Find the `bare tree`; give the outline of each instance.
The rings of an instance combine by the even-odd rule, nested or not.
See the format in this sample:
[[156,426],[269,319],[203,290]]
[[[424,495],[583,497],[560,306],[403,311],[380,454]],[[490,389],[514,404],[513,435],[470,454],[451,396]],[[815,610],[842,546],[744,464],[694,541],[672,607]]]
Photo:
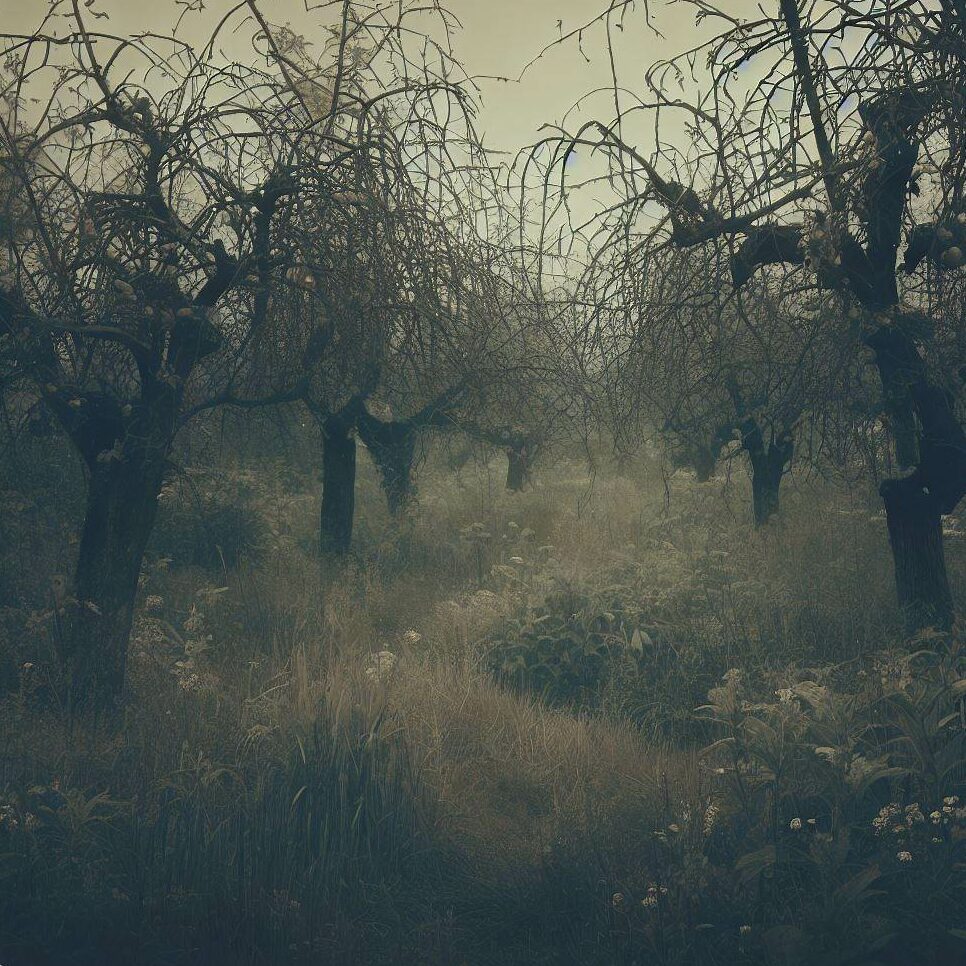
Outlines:
[[[880,380],[883,407],[903,473],[880,484],[895,564],[898,597],[911,629],[929,625],[950,626],[954,611],[943,555],[941,516],[954,510],[966,491],[966,437],[955,399],[962,394],[961,361],[944,354],[954,343],[941,334],[951,323],[947,308],[922,296],[919,273],[958,273],[962,267],[966,227],[964,197],[963,103],[966,12],[959,0],[887,0],[868,9],[838,0],[781,0],[779,18],[737,19],[723,6],[691,1],[697,19],[722,25],[711,40],[647,70],[644,96],[628,95],[614,80],[614,115],[606,124],[596,119],[550,138],[559,170],[575,146],[607,159],[602,179],[616,187],[617,203],[594,221],[593,249],[615,251],[612,264],[627,271],[668,245],[689,249],[719,238],[730,247],[732,284],[740,289],[765,265],[791,272],[803,284],[831,292],[837,297],[842,329],[852,334],[853,354],[868,353]],[[627,135],[644,115],[657,122],[658,148],[646,156]],[[689,141],[674,149],[659,134],[669,113],[684,118]],[[904,229],[908,238],[903,277],[896,260]],[[622,17],[628,5],[616,4],[602,18]],[[647,206],[657,204],[663,213],[649,218]]]
[[[325,328],[299,346],[278,312],[292,291],[312,292],[311,258],[319,211],[354,209],[343,191],[361,142],[346,142],[344,126],[377,116],[385,84],[363,103],[347,81],[350,64],[361,70],[349,40],[367,38],[373,64],[381,46],[400,42],[401,20],[362,5],[338,4],[336,67],[326,88],[301,74],[292,46],[280,43],[253,0],[222,21],[204,46],[153,35],[120,38],[89,26],[80,2],[55,4],[33,35],[4,37],[6,115],[1,121],[4,190],[15,199],[17,229],[3,236],[0,318],[1,356],[30,381],[83,460],[88,482],[87,506],[60,648],[76,702],[116,700],[123,688],[126,650],[138,580],[173,439],[186,418],[217,405],[260,405],[303,398],[327,348]],[[217,52],[218,36],[233,26],[254,31],[254,66],[224,61]],[[37,109],[22,95],[26,83],[46,93]],[[73,31],[67,39],[54,28],[53,17],[67,14]],[[403,93],[418,85],[400,68],[393,83]],[[294,351],[302,351],[304,366],[291,367]]]
[[[778,511],[780,486],[798,448],[802,461],[825,456],[824,435],[848,425],[848,415],[837,411],[852,402],[843,398],[842,386],[854,387],[854,366],[828,296],[798,287],[793,278],[780,273],[766,273],[737,292],[727,284],[728,248],[710,244],[696,248],[667,250],[643,260],[639,272],[619,274],[624,287],[613,293],[606,318],[601,312],[598,323],[607,363],[603,375],[609,401],[608,419],[620,447],[633,449],[641,436],[655,429],[670,444],[675,462],[693,467],[700,481],[710,479],[722,454],[745,454],[751,472],[753,518],[760,527]],[[611,280],[610,266],[600,264],[601,278]]]

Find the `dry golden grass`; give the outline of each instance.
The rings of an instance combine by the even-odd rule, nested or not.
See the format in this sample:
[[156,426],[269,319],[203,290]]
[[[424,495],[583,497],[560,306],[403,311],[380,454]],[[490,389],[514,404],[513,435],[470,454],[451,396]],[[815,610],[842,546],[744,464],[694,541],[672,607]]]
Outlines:
[[538,870],[547,853],[562,839],[583,835],[593,840],[595,851],[623,860],[630,874],[640,861],[640,839],[659,825],[663,796],[669,787],[678,795],[687,794],[696,774],[695,756],[648,744],[637,730],[619,721],[579,717],[550,709],[537,700],[503,691],[470,663],[442,665],[416,660],[403,663],[388,689],[388,700],[440,803],[442,819],[453,840],[490,875],[519,878]]

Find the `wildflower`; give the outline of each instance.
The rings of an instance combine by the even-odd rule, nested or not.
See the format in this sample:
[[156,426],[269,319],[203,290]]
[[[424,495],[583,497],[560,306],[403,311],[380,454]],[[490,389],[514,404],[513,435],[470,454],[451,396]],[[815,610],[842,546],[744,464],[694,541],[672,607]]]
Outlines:
[[748,924],[744,924],[739,927],[739,936],[746,936],[750,934],[752,930],[752,926]]
[[625,901],[625,897],[623,893],[619,892],[615,892],[611,898],[611,902],[612,906],[616,909],[622,907]]
[[183,671],[177,674],[179,686],[186,692],[199,692],[204,690],[204,685],[198,674],[192,671]]
[[793,831],[800,831],[802,828],[802,820],[797,817],[791,820],[789,824],[789,828]]
[[520,566],[524,565],[525,562],[523,558],[518,556],[512,556],[509,558],[509,562],[515,565]]
[[934,837],[930,840],[934,844],[941,844],[943,843],[943,839],[939,837]]
[[816,827],[817,825],[817,819],[815,818],[811,818],[807,819],[807,824],[812,827]]
[[641,905],[646,908],[653,908],[657,906],[661,895],[667,895],[667,887],[659,886],[655,883],[651,883],[647,888],[645,897],[641,901]]
[[29,673],[33,669],[35,665],[33,663],[28,661],[23,663],[22,668],[23,673]]
[[781,688],[774,692],[779,699],[779,703],[784,704],[788,704],[792,702],[795,696],[794,691],[789,688]]
[[163,598],[158,595],[148,595],[145,599],[145,611],[151,613],[159,611],[163,604]]
[[373,655],[372,663],[366,668],[365,675],[372,680],[382,682],[388,679],[392,674],[395,668],[397,661],[396,655],[386,649]]
[[898,804],[894,803],[890,803],[881,809],[872,823],[873,828],[876,835],[880,834],[887,829],[894,818],[900,811]]
[[922,823],[925,819],[918,803],[914,803],[905,807],[906,824],[910,827],[915,824]]
[[958,796],[948,796],[943,799],[943,804],[950,807],[958,805],[960,800]]
[[402,636],[402,643],[409,646],[414,646],[418,644],[422,641],[422,635],[414,629],[408,629]]
[[718,807],[711,801],[705,810],[703,821],[703,835],[708,836],[712,833],[719,811]]
[[195,604],[192,604],[188,616],[183,622],[183,628],[188,634],[193,633],[202,629],[204,625],[204,617],[198,609]]
[[908,851],[902,850],[897,853],[897,857],[898,861],[904,863],[911,862],[913,858],[912,854]]
[[676,834],[681,831],[679,824],[673,823],[668,826],[668,831]]
[[942,814],[939,810],[935,810],[930,813],[929,817],[933,824],[937,825],[941,823],[942,819]]

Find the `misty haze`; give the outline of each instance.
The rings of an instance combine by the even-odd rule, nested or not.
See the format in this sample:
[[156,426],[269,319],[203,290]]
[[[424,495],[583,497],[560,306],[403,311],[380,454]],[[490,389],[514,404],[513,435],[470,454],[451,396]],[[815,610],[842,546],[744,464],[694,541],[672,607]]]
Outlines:
[[0,966],[956,966],[966,957],[966,0],[0,0]]

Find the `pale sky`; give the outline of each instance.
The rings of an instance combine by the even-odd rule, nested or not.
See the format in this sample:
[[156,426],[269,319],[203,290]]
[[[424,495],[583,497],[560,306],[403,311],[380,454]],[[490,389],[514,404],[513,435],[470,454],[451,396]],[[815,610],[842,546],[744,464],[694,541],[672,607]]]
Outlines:
[[[463,26],[451,39],[456,57],[468,74],[478,80],[482,100],[477,126],[488,149],[507,163],[542,137],[540,126],[560,123],[577,100],[584,97],[578,116],[569,118],[568,131],[590,117],[610,122],[614,115],[611,69],[604,26],[596,24],[578,41],[575,36],[550,49],[532,63],[552,42],[581,28],[608,6],[609,0],[438,0]],[[625,14],[624,29],[610,29],[620,85],[647,97],[642,75],[656,61],[682,53],[722,28],[722,22],[708,19],[699,30],[694,23],[694,7],[681,0],[649,0],[650,23],[660,31],[659,36],[645,21],[643,0]],[[89,27],[122,36],[152,31],[168,35],[186,5],[175,0],[83,0],[81,7]],[[259,10],[270,23],[290,26],[321,49],[326,41],[325,25],[331,24],[340,5],[331,0],[259,0]],[[0,31],[13,33],[35,29],[51,0],[0,0]],[[186,15],[177,36],[203,45],[209,38],[213,24],[238,5],[240,0],[203,0],[204,12]],[[617,200],[608,186],[597,184],[578,192],[568,192],[568,209],[574,225],[583,225]],[[646,156],[654,149],[652,116],[639,114],[621,132]],[[569,160],[570,185],[605,174],[604,163],[579,152]],[[243,61],[252,55],[250,30],[220,35],[226,56]],[[717,0],[731,16],[759,17],[769,4],[778,7],[778,0]],[[679,111],[662,119],[662,138],[673,143],[685,143],[684,114]],[[426,25],[439,26],[438,18],[426,17]],[[70,10],[70,3],[60,0],[61,9]],[[607,89],[593,97],[585,96],[600,88]],[[519,167],[510,182],[517,184]],[[527,183],[535,188],[532,171]],[[529,63],[522,80],[516,80]],[[93,16],[107,13],[110,19]]]
[[[550,52],[527,72],[521,84],[482,80],[484,104],[479,123],[491,147],[513,152],[536,140],[541,123],[558,120],[576,99],[595,87],[609,83],[610,70],[601,28],[584,39],[585,60],[574,39]],[[444,5],[460,19],[464,29],[455,39],[456,53],[469,74],[514,77],[553,39],[586,23],[606,5],[606,0],[444,0]],[[629,15],[626,32],[614,31],[623,79],[640,90],[639,77],[653,61],[692,44],[698,36],[689,7],[660,0],[650,0],[653,18],[665,36],[662,40],[644,27],[641,3],[637,13]],[[81,6],[91,26],[123,35],[151,29],[166,33],[183,8],[171,0],[95,0],[90,8]],[[289,22],[307,36],[322,38],[319,17],[305,14],[305,0],[262,0],[261,9],[270,21],[281,24]],[[25,31],[36,25],[48,5],[48,0],[0,0],[0,29],[11,32]],[[193,24],[201,42],[206,37],[203,26],[235,5],[235,0],[205,0],[206,13],[187,18],[180,36],[189,37]],[[724,0],[729,12],[754,11],[752,0]],[[110,20],[92,20],[94,12],[110,14]],[[244,55],[241,45],[231,56]]]

